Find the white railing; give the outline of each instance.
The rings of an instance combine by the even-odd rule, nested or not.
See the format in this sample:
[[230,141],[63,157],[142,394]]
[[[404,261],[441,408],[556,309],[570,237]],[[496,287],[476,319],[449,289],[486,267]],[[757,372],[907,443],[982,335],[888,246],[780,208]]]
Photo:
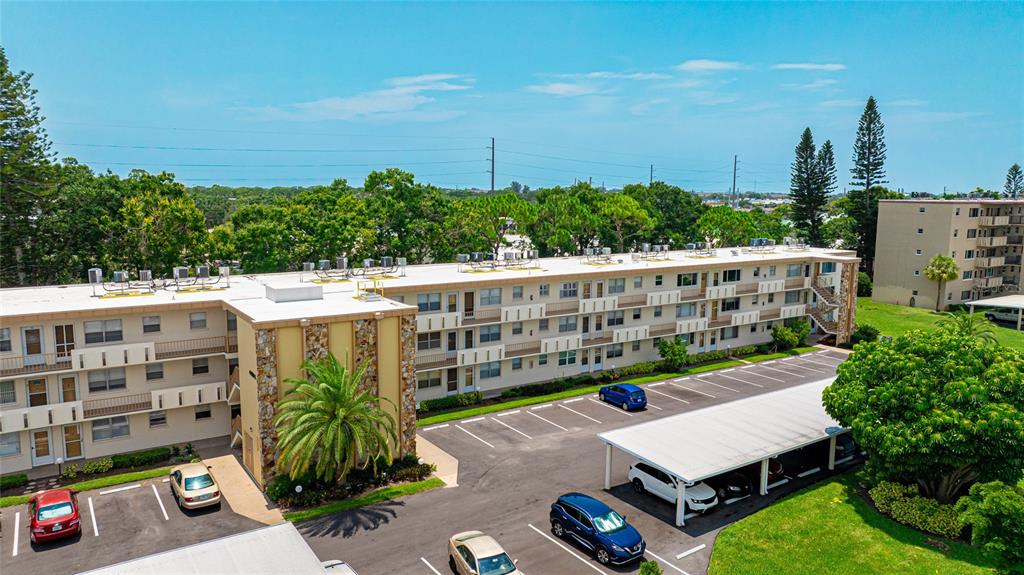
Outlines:
[[82,401],[73,401],[25,408],[5,409],[0,412],[0,432],[7,433],[23,430],[33,429],[78,422],[84,419]]
[[170,409],[223,401],[227,401],[227,391],[225,382],[208,383],[152,390],[152,410]]

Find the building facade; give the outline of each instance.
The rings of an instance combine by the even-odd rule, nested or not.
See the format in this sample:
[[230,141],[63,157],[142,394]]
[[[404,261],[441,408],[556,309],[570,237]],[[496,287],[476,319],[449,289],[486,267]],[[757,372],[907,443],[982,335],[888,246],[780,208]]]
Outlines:
[[348,367],[366,366],[363,384],[385,400],[399,424],[401,453],[414,453],[416,402],[471,391],[494,394],[511,387],[658,359],[658,341],[679,336],[687,339],[691,354],[770,342],[772,327],[790,318],[808,317],[816,328],[846,342],[854,327],[857,257],[848,251],[780,247],[555,258],[347,270],[324,270],[197,280],[0,289],[0,465],[6,473],[186,442],[222,442],[240,446],[244,465],[260,485],[273,477],[276,449],[273,421],[277,401],[288,392],[287,379],[304,377],[302,363],[332,353]]
[[[1024,200],[942,200],[912,199],[908,200],[880,200],[879,205],[872,299],[880,302],[934,309],[939,298],[939,309],[979,298],[1020,291],[1024,248]],[[960,270],[960,278],[946,283],[941,294],[938,283],[927,279],[923,271],[934,255],[945,255],[953,258]]]

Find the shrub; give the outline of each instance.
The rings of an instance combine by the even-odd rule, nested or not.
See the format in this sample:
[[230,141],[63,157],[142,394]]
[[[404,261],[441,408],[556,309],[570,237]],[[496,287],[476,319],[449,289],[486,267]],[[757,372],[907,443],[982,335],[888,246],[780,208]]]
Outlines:
[[114,468],[128,468],[141,467],[165,462],[171,458],[172,454],[171,448],[165,447],[123,454],[119,454],[112,456],[112,463]]
[[85,462],[82,466],[81,470],[83,474],[89,475],[103,473],[110,471],[113,467],[113,460],[109,457],[103,457],[105,458],[96,459],[91,461]]
[[968,495],[959,500],[956,507],[962,521],[971,527],[972,543],[981,547],[995,554],[999,565],[1005,572],[1016,573],[1024,573],[1024,489],[998,481],[976,484],[971,487]]
[[301,477],[294,480],[287,474],[276,475],[267,485],[266,490],[267,497],[275,502],[279,501],[294,494],[295,485],[303,485],[304,487],[311,484],[307,477]]
[[861,342],[872,342],[877,340],[881,332],[875,327],[868,324],[858,324],[855,330],[851,335],[851,344],[854,345]]
[[798,345],[802,344],[810,334],[811,326],[808,320],[801,318],[785,319],[785,325],[793,331],[797,337],[798,341]]
[[641,562],[639,570],[637,575],[663,575],[663,571],[659,564],[655,561],[645,561],[647,560]]
[[580,376],[527,385],[509,389],[502,392],[502,398],[532,397],[552,394],[587,385],[591,385],[595,383],[595,378],[590,375],[580,375]]
[[922,531],[953,539],[960,537],[964,528],[954,505],[942,504],[935,500],[920,496],[917,486],[899,484],[894,482],[883,481],[869,490],[869,494],[880,512],[900,523]]
[[472,392],[435,399],[425,400],[420,403],[419,412],[428,412],[445,410],[474,405],[481,402],[483,398],[481,392]]
[[688,342],[677,336],[676,338],[662,340],[658,346],[659,353],[665,365],[671,369],[677,371],[684,366],[689,364],[690,357],[687,350]]
[[866,272],[858,272],[857,297],[867,297],[872,295],[873,287],[872,281]]
[[796,347],[800,341],[796,333],[791,328],[784,326],[775,326],[772,330],[772,338],[775,349],[779,351],[785,351]]
[[647,362],[641,362],[620,368],[616,371],[620,377],[627,377],[652,374],[663,370],[664,367],[662,362],[656,361],[649,361]]
[[78,475],[80,470],[78,464],[69,464],[63,468],[60,476],[63,481],[67,481],[74,480]]
[[6,475],[0,476],[0,490],[11,489],[24,486],[28,483],[28,477],[24,474],[12,474],[10,475]]
[[435,465],[426,463],[400,469],[394,473],[394,481],[410,482],[417,481],[421,481],[429,477],[435,470]]

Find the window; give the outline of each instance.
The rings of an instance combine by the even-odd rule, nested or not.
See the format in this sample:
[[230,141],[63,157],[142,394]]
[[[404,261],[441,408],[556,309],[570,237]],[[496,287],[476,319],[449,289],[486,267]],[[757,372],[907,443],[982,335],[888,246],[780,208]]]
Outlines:
[[539,356],[538,357],[538,365],[541,366],[546,366],[548,362],[548,358],[547,354],[543,354]]
[[417,294],[417,306],[419,312],[425,312],[440,311],[441,307],[440,299],[441,293],[428,293],[426,294]]
[[161,321],[160,316],[143,316],[143,333],[153,333],[161,331]]
[[978,230],[976,229],[968,229],[967,232],[967,238],[969,239],[973,239],[977,237],[977,234]]
[[0,328],[0,352],[6,352],[12,350],[11,336],[11,332],[10,328]]
[[489,342],[501,342],[501,325],[489,325],[479,327],[479,340],[481,344]]
[[963,272],[962,279],[965,280],[969,280],[973,278],[973,270],[967,270]]
[[769,267],[769,271],[766,277],[773,277],[775,276],[777,271],[777,267],[773,265]]
[[960,215],[960,209],[958,206],[955,210],[955,215],[958,216]]
[[723,271],[723,283],[737,282],[741,280],[741,269],[730,269]]
[[578,296],[578,282],[565,282],[561,284],[559,295],[560,298],[574,298]]
[[441,373],[439,370],[420,375],[417,384],[417,389],[427,389],[441,386]]
[[915,270],[914,269],[913,274],[915,277],[922,275],[921,274],[920,270]]
[[794,304],[800,302],[800,291],[789,291],[785,293],[785,304]]
[[693,286],[697,285],[698,281],[698,273],[682,273],[677,275],[677,287],[684,287]]
[[751,298],[751,305],[757,305],[759,300],[759,296],[755,294]]
[[16,402],[16,394],[14,381],[10,380],[5,381],[0,381],[0,404],[8,404]]
[[631,344],[631,350],[635,352],[640,350],[641,343],[640,340],[634,340]]
[[635,276],[633,280],[633,284],[635,289],[641,289],[643,286],[643,277],[641,276]]
[[921,249],[916,249],[915,251],[915,255],[919,256],[923,255],[923,253]]
[[663,310],[662,306],[655,306],[654,309],[654,317],[657,318],[662,316]]
[[195,375],[207,374],[210,372],[209,363],[209,358],[197,358],[192,360],[192,374]]
[[820,273],[825,274],[835,273],[836,266],[835,262],[822,262],[820,268]]
[[632,311],[632,319],[635,320],[640,320],[642,316],[642,309],[640,308],[634,308]]
[[122,323],[120,319],[114,320],[102,320],[88,321],[84,323],[85,337],[86,344],[122,341]]
[[549,320],[546,318],[539,320],[538,329],[540,331],[548,331],[549,327]]
[[919,295],[918,290],[913,290],[912,293],[912,295],[916,296]]
[[953,237],[956,238],[958,237],[958,229],[954,229],[953,232]]
[[441,348],[441,332],[429,332],[427,333],[421,333],[417,334],[417,351],[423,351]]
[[774,301],[774,293],[771,293],[767,294],[767,303],[773,303]]
[[606,346],[606,358],[609,359],[615,358],[622,357],[623,353],[623,344],[619,343]]
[[736,339],[739,335],[739,326],[732,326],[730,327],[726,327],[721,329],[721,334],[720,338],[723,340]]
[[512,291],[512,295],[513,299],[523,299],[523,286],[513,286]]
[[29,379],[26,383],[30,408],[31,407],[46,405],[48,402],[47,385],[47,381],[44,377],[38,379]]
[[921,235],[924,234],[924,229],[922,228],[917,228],[917,234]]
[[654,349],[658,349],[662,339],[661,337],[656,337],[652,339],[652,346]]
[[925,207],[919,207],[918,210],[919,213],[925,213],[926,209]]
[[193,312],[189,314],[190,329],[194,330],[207,329],[207,316],[206,312]]
[[970,290],[966,290],[961,292],[961,294],[960,298],[963,300],[967,300],[971,298],[971,292]]
[[539,285],[539,294],[541,297],[545,297],[549,296],[550,292],[550,284],[545,283]]
[[118,416],[109,418],[97,419],[92,422],[92,439],[94,442],[129,436],[130,430],[127,416]]
[[655,286],[662,286],[663,284],[663,276],[661,275],[656,275],[655,278]]
[[210,404],[195,405],[195,420],[206,419],[212,417],[212,412]]
[[480,305],[501,305],[501,288],[486,288],[481,290],[480,291]]
[[512,325],[512,335],[521,335],[523,332],[523,322],[514,322]]
[[625,278],[612,278],[608,280],[608,293],[612,294],[625,293]]
[[969,217],[971,218],[975,218],[979,216],[980,210],[979,208],[970,208],[969,213]]
[[237,316],[231,312],[227,310],[226,315],[227,330],[230,332],[237,331]]
[[520,370],[522,367],[522,358],[520,357],[516,357],[511,360],[511,368],[514,370]]
[[16,432],[0,434],[0,457],[2,457],[20,454],[20,434]]
[[576,363],[576,350],[572,350],[568,351],[563,351],[558,353],[558,365],[561,366],[572,365]]
[[163,379],[164,375],[163,363],[154,363],[150,364],[147,364],[145,368],[145,377],[147,381]]
[[789,264],[787,267],[787,277],[797,277],[801,276],[802,272],[802,264]]
[[[740,304],[740,298],[736,297],[732,298],[728,298],[721,300],[721,310],[722,312],[739,310]],[[798,293],[797,291],[792,293]]]
[[577,316],[568,316],[559,318],[559,332],[562,333],[568,332],[572,332],[576,331],[577,327]]
[[480,365],[480,379],[484,379],[500,377],[501,373],[501,366],[500,362],[488,362]]
[[974,259],[975,255],[975,250],[966,250],[964,254],[964,259]]
[[678,304],[676,307],[676,318],[681,318],[696,315],[696,311],[697,311],[695,303],[686,303],[684,304]]
[[448,293],[447,296],[447,306],[446,311],[449,313],[453,313],[457,312],[458,306],[458,293]]
[[618,310],[620,311],[613,311],[608,313],[606,317],[606,323],[607,327],[620,326],[624,324],[624,311]]
[[162,410],[158,411],[154,411],[149,413],[149,426],[150,428],[163,426],[167,425],[166,412],[167,411]]
[[123,389],[126,387],[125,368],[110,368],[112,369],[90,371],[88,374],[88,382],[89,392],[101,392],[119,389]]

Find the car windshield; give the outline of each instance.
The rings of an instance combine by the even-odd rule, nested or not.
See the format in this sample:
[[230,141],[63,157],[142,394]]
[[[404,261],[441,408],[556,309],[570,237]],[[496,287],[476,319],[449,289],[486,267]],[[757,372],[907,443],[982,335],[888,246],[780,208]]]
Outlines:
[[645,394],[642,390],[638,390],[631,393],[630,397],[634,399],[640,399],[644,398]]
[[42,507],[38,510],[37,516],[38,520],[50,520],[71,515],[73,512],[73,508],[70,502],[61,503]]
[[504,575],[513,572],[516,568],[513,562],[505,552],[495,556],[483,558],[479,560],[479,575]]
[[594,517],[594,525],[599,532],[606,533],[611,533],[619,530],[625,527],[626,523],[622,517],[614,511],[609,511],[608,513]]
[[214,484],[212,477],[208,474],[200,476],[185,478],[185,490],[197,490],[209,487]]

